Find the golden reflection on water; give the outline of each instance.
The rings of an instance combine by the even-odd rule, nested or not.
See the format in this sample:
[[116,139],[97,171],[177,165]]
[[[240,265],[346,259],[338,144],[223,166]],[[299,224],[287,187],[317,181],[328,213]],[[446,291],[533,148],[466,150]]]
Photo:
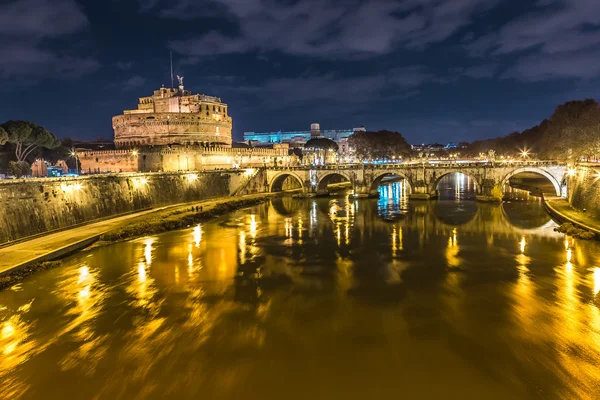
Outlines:
[[452,236],[448,237],[448,243],[445,254],[448,266],[454,268],[460,266],[462,260],[458,256],[460,250],[458,242],[458,235],[457,230],[455,227],[452,232]]
[[521,253],[524,253],[527,243],[525,238],[524,235],[519,243],[519,245]]
[[[405,371],[424,370],[430,380],[430,362],[421,364],[417,360],[435,358],[440,372],[461,377],[457,385],[467,389],[481,377],[510,389],[525,384],[544,386],[537,374],[551,374],[552,382],[572,398],[588,398],[599,375],[600,315],[597,302],[600,291],[600,268],[587,265],[595,257],[589,248],[549,230],[507,230],[505,225],[475,220],[457,228],[435,219],[427,205],[415,206],[402,221],[391,224],[381,221],[376,213],[366,218],[357,211],[369,212],[370,203],[345,199],[306,201],[302,209],[279,216],[272,208],[237,212],[230,217],[181,231],[119,244],[122,255],[98,262],[95,257],[106,249],[92,250],[84,261],[52,271],[59,282],[51,293],[43,294],[59,299],[57,329],[51,331],[52,340],[40,340],[39,326],[47,323],[43,314],[30,321],[30,304],[15,312],[0,306],[0,376],[33,359],[57,341],[72,347],[46,354],[65,374],[79,372],[91,378],[81,382],[93,386],[99,397],[110,397],[103,383],[113,391],[143,398],[175,398],[188,390],[206,396],[246,392],[250,398],[266,398],[251,391],[257,381],[272,379],[272,371],[285,376],[287,367],[306,384],[305,366],[323,363],[323,369],[343,369],[349,353],[356,361],[355,369],[381,359],[394,368],[376,370],[386,380],[395,378],[407,360],[394,354],[409,355],[414,347],[420,353]],[[334,280],[303,277],[306,248],[318,254],[315,263],[324,270],[333,269]],[[289,274],[294,290],[269,287],[260,279],[275,271]],[[24,374],[7,382],[12,394],[25,391],[29,377]],[[359,260],[352,250],[382,248],[383,264],[371,252]],[[240,268],[256,260],[256,275],[240,277]],[[397,290],[406,295],[391,302],[377,296]],[[468,365],[482,375],[471,374],[459,365]],[[376,288],[371,292],[360,292],[360,284]],[[493,269],[484,257],[495,257]],[[371,335],[353,337],[357,330]],[[364,369],[365,379],[375,379]],[[359,348],[366,340],[368,351]]]
[[600,291],[600,268],[597,267],[593,269],[593,293],[596,297]]
[[200,247],[200,243],[202,238],[202,234],[201,225],[198,225],[194,228],[193,233],[193,237],[194,243],[196,248]]

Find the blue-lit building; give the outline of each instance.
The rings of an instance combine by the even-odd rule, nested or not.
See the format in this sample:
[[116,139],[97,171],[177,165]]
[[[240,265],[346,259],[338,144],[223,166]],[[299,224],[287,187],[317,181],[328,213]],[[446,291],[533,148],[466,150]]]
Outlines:
[[304,131],[294,131],[262,132],[244,132],[244,140],[251,144],[287,143],[292,144],[302,145],[312,138],[326,138],[338,142],[343,141],[357,131],[365,131],[365,127],[342,130],[321,130],[319,124],[312,124],[310,130]]

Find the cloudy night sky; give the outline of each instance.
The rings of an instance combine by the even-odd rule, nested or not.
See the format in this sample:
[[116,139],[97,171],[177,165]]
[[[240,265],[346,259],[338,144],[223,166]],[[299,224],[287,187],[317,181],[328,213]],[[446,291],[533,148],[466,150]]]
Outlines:
[[598,97],[600,86],[600,2],[596,0],[180,0],[5,0],[0,3],[0,120],[25,119],[42,124],[59,136],[83,139],[112,138],[111,117],[136,106],[138,97],[147,96],[163,84],[169,86],[169,50],[173,51],[175,73],[185,76],[186,89],[220,97],[229,104],[234,123],[234,137],[240,141],[243,131],[305,130],[313,122],[320,122],[323,129],[351,128],[363,124],[370,130],[388,129],[402,132],[411,143],[459,141],[493,137],[530,127],[551,114],[556,105],[568,100]]

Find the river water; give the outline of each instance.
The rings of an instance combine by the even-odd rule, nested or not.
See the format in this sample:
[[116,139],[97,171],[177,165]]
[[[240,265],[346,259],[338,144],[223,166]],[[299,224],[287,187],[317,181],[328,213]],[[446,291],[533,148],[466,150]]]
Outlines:
[[402,181],[380,187],[381,199],[350,201],[346,198],[293,199],[282,198],[190,228],[88,250],[65,259],[63,266],[34,275],[11,289],[0,292],[0,398],[45,399],[144,399],[157,398],[232,399],[381,399],[385,398],[550,399],[600,398],[600,247],[598,243],[574,240],[552,231],[556,225],[545,213],[539,200],[522,191],[512,190],[513,199],[500,206],[472,202],[473,186],[466,177],[452,176],[440,183],[441,200],[408,203]]

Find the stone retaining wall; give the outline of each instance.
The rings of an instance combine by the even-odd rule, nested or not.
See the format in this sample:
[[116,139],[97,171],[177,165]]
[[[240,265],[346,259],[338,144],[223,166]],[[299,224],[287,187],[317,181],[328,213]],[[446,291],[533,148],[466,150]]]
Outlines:
[[577,167],[574,175],[569,177],[568,182],[568,199],[570,204],[575,208],[579,210],[585,209],[588,214],[593,218],[600,220],[600,165],[586,164]]
[[55,178],[0,181],[0,244],[42,233],[56,230],[99,219],[148,208],[212,198],[230,196],[244,181],[244,170],[238,171],[195,173],[159,173],[137,174],[102,175],[74,178]]

